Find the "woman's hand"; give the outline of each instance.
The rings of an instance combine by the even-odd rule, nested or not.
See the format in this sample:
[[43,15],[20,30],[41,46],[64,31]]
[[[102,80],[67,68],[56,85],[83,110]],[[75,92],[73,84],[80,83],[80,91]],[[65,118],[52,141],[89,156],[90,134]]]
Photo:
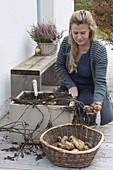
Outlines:
[[69,94],[71,94],[73,98],[77,97],[78,95],[78,91],[77,87],[73,87],[69,89]]

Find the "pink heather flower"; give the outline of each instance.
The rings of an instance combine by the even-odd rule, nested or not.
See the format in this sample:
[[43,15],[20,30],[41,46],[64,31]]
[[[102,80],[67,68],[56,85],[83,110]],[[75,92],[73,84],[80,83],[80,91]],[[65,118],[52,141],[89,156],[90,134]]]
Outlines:
[[37,25],[35,26],[33,25],[31,29],[32,30],[27,32],[29,33],[31,38],[38,43],[43,42],[41,43],[48,42],[46,43],[53,42],[62,38],[62,33],[60,33],[58,32],[56,27],[54,23],[50,22],[46,23],[42,22],[41,23],[37,23]]

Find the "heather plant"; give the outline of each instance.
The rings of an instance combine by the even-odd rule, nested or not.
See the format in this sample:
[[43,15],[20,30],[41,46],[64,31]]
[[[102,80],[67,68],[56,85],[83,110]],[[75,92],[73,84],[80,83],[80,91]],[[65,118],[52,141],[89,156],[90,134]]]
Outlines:
[[52,43],[50,42],[57,43],[62,37],[62,35],[64,31],[63,31],[60,33],[58,32],[56,27],[54,23],[50,22],[46,23],[43,22],[37,23],[36,27],[34,24],[31,28],[31,31],[28,31],[29,34],[32,39],[33,40],[38,43]]

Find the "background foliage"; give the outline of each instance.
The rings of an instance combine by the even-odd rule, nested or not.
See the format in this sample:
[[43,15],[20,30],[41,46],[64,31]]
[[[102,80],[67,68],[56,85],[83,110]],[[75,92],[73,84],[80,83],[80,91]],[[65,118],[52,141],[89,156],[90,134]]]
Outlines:
[[91,11],[96,21],[97,25],[99,29],[99,31],[97,37],[101,39],[107,40],[108,43],[113,44],[113,0],[89,0],[91,1],[87,0],[75,0],[75,12],[76,10],[85,9]]

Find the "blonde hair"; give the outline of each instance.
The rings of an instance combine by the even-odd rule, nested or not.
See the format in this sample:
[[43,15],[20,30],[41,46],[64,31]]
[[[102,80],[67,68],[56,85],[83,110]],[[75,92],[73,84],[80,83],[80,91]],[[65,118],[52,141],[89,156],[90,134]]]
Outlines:
[[96,36],[96,33],[97,27],[92,15],[89,11],[83,10],[78,10],[80,11],[75,11],[72,15],[70,19],[69,26],[69,43],[71,46],[70,54],[69,67],[70,73],[74,72],[72,71],[77,71],[77,66],[76,64],[78,52],[78,46],[76,42],[74,40],[71,33],[71,28],[72,24],[76,24],[78,25],[83,24],[87,24],[89,26],[90,32],[90,36],[89,34],[90,41],[94,40]]

